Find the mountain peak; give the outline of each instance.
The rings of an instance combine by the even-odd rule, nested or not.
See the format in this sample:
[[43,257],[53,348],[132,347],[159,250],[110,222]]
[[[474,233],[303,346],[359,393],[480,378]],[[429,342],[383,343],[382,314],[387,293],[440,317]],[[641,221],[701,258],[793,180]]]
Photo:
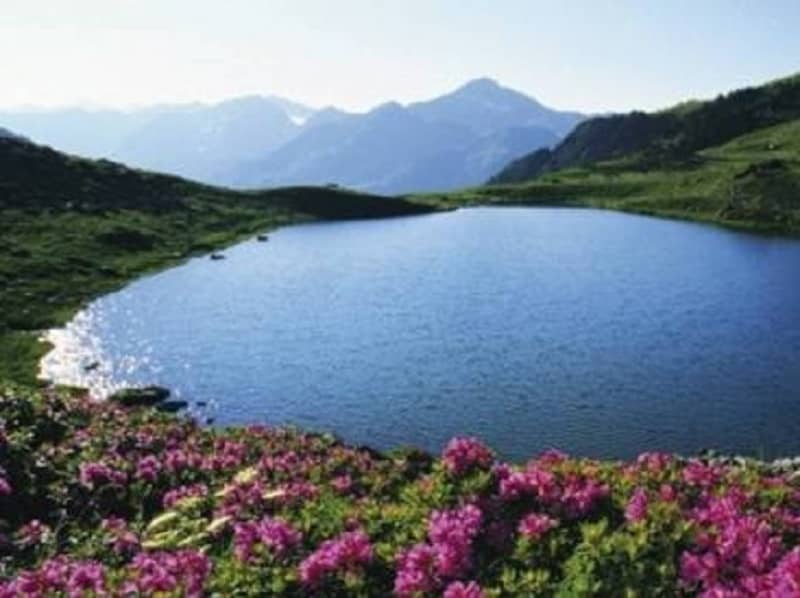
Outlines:
[[501,88],[500,84],[496,80],[489,77],[481,77],[469,81],[456,90],[456,92],[463,91],[493,91]]

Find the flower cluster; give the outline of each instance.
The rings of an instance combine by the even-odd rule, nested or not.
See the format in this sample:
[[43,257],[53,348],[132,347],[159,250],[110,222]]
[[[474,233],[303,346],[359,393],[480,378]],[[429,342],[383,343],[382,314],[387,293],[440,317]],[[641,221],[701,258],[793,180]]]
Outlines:
[[116,469],[103,462],[87,462],[80,465],[79,479],[81,484],[88,489],[92,489],[106,484],[122,486],[127,480],[127,475],[123,472]]
[[418,544],[400,554],[398,561],[398,571],[394,585],[395,593],[399,596],[413,596],[421,592],[428,592],[440,587],[443,581],[462,578],[471,570],[473,543],[480,530],[482,519],[482,512],[475,505],[467,505],[461,508],[445,511],[436,511],[431,514],[428,524],[428,532],[429,544]]
[[552,510],[554,514],[573,519],[583,517],[592,511],[599,502],[610,495],[610,487],[590,476],[569,471],[560,474],[550,469],[540,461],[533,461],[524,471],[514,471],[510,467],[502,465],[495,468],[495,473],[499,480],[499,494],[502,500],[512,502],[522,499],[531,499]]
[[643,520],[647,516],[648,508],[648,498],[646,490],[642,488],[637,488],[634,492],[625,509],[625,517],[628,522],[633,523]]
[[130,567],[130,580],[126,585],[126,589],[130,592],[140,592],[145,595],[151,595],[161,592],[175,592],[188,597],[197,597],[202,596],[206,580],[211,570],[211,563],[207,556],[201,552],[190,550],[184,550],[175,552],[140,553],[134,558]]
[[485,445],[477,439],[472,437],[464,438],[458,437],[451,440],[446,447],[442,456],[442,462],[445,468],[452,474],[457,476],[466,473],[474,468],[484,469],[490,466],[494,458],[492,451]]
[[171,508],[186,498],[197,497],[204,497],[208,495],[208,487],[202,483],[199,484],[183,485],[168,491],[163,495],[162,503],[165,508]]
[[737,487],[720,496],[704,495],[699,506],[693,509],[690,515],[698,530],[694,548],[682,554],[680,566],[682,579],[688,587],[700,587],[707,595],[752,595],[769,596],[779,586],[785,587],[800,580],[796,575],[799,571],[795,564],[797,557],[786,553],[783,535],[777,527],[780,522],[773,522],[768,514],[759,514],[749,507],[750,500],[747,494]]
[[543,536],[552,529],[558,526],[558,521],[544,514],[532,513],[522,518],[519,524],[518,529],[520,535],[532,540],[537,540]]
[[256,522],[241,522],[236,524],[234,530],[234,549],[237,559],[246,562],[253,560],[255,547],[260,545],[265,547],[269,552],[279,558],[284,556],[301,541],[302,535],[285,521],[268,517]]
[[71,596],[98,595],[103,595],[107,592],[105,567],[96,561],[74,561],[66,557],[62,556],[43,562],[37,570],[23,571],[14,579],[5,583],[0,582],[0,598],[16,598],[22,596],[40,596],[61,593]]
[[116,517],[110,517],[102,521],[101,527],[108,533],[109,537],[108,541],[114,552],[120,555],[131,554],[135,553],[140,548],[140,541],[137,535],[132,531],[129,528],[126,520]]
[[321,546],[302,561],[299,568],[300,579],[306,587],[318,587],[326,577],[341,572],[354,572],[373,561],[374,553],[367,535],[359,531],[345,533],[334,539],[324,542]]

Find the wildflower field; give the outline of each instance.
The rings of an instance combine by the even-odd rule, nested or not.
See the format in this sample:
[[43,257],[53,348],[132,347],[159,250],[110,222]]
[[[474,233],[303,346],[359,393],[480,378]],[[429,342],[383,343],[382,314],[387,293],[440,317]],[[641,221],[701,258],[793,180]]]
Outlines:
[[521,465],[505,463],[475,438],[453,439],[438,459],[411,449],[381,455],[367,448],[347,446],[328,435],[265,427],[218,429],[202,427],[188,419],[145,408],[126,408],[112,402],[98,403],[81,394],[8,388],[0,391],[0,597],[35,596],[442,596],[453,598],[504,596],[800,596],[800,481],[753,461],[734,464],[648,453],[629,463],[570,458],[553,450]]

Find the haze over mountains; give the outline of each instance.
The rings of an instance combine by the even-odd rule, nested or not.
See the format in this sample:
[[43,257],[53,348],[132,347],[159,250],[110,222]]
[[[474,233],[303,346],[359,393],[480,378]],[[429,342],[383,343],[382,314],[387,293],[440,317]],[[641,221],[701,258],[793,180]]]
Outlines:
[[335,184],[373,192],[390,193],[450,189],[481,183],[511,161],[537,149],[554,146],[584,118],[579,113],[554,110],[521,93],[508,89],[489,79],[477,79],[441,97],[405,105],[389,102],[364,113],[351,113],[331,107],[318,110],[277,96],[253,96],[237,98],[215,104],[195,104],[149,107],[133,111],[72,109],[54,110],[0,111],[0,126],[63,151],[94,158],[110,158],[132,166],[181,175],[204,182],[237,187],[267,187],[298,184]]

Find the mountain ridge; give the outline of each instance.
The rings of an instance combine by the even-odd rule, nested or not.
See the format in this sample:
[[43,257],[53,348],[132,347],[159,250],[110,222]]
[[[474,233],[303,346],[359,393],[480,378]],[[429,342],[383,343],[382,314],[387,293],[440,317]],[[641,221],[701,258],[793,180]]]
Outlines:
[[[387,102],[361,114],[345,113],[331,108],[319,124],[327,129],[308,128],[261,161],[244,163],[233,172],[219,179],[241,187],[255,187],[294,183],[302,181],[320,184],[332,182],[375,192],[394,194],[416,191],[457,188],[479,183],[510,159],[532,148],[549,146],[560,140],[559,132],[567,130],[583,117],[577,113],[556,111],[544,106],[534,99],[484,78],[471,81],[448,93],[430,100],[405,104]],[[315,114],[308,122],[315,122]]]
[[[206,183],[245,188],[333,182],[368,191],[396,194],[411,191],[455,188],[481,182],[509,161],[533,149],[556,143],[583,115],[550,109],[531,97],[501,85],[492,79],[482,78],[465,83],[454,90],[432,99],[404,104],[389,101],[361,114],[332,107],[316,109],[273,94],[242,96],[220,102],[154,106],[134,111],[92,110],[32,111],[17,113],[0,110],[0,124],[28,135],[34,140],[74,154],[115,160],[131,166],[189,177]],[[411,152],[413,135],[425,140],[426,147]],[[369,142],[362,148],[351,147],[361,138]],[[305,155],[292,152],[296,146],[304,147]],[[317,132],[317,127],[334,127]]]

